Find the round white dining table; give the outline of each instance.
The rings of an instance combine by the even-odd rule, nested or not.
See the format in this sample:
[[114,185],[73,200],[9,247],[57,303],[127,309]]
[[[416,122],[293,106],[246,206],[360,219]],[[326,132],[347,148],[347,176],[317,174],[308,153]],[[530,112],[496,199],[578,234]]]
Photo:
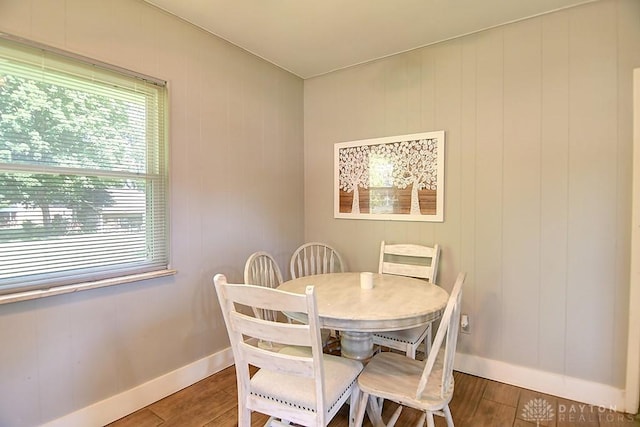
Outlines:
[[[386,274],[373,273],[373,287],[369,289],[361,289],[359,272],[346,272],[315,275],[307,276],[284,282],[277,289],[297,293],[304,293],[307,285],[315,286],[319,319],[321,327],[340,331],[342,356],[359,360],[366,360],[373,355],[373,332],[407,329],[425,324],[439,318],[445,308],[448,298],[448,293],[440,287],[419,279]],[[306,322],[305,315],[298,313],[284,313],[289,317],[297,321]]]

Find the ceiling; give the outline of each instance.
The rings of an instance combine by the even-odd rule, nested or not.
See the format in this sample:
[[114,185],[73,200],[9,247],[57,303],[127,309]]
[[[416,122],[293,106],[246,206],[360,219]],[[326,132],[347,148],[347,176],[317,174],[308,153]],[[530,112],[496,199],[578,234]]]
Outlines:
[[308,78],[340,69],[507,23],[596,0],[315,0],[144,0],[303,78]]

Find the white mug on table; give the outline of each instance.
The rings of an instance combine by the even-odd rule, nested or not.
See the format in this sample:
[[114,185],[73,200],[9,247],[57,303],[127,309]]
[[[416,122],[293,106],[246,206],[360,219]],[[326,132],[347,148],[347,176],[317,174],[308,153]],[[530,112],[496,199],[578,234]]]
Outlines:
[[369,272],[361,272],[360,275],[360,285],[362,289],[372,289],[373,287],[373,273]]

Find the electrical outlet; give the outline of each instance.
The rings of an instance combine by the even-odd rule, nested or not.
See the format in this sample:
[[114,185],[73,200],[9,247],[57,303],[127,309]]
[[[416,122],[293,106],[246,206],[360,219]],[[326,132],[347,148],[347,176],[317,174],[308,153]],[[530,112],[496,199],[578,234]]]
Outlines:
[[469,315],[467,314],[462,314],[461,319],[461,325],[460,323],[461,332],[464,333],[469,334],[470,332],[470,322]]

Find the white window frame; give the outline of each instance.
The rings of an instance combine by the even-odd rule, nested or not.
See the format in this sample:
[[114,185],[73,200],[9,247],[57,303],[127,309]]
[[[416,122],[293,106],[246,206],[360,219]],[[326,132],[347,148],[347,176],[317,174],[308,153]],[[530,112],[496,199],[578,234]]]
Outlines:
[[[147,137],[147,163],[152,163],[149,149],[159,156],[154,161],[153,178],[154,190],[145,190],[146,204],[145,216],[147,253],[157,250],[163,254],[158,258],[154,257],[148,264],[135,267],[112,268],[104,266],[92,269],[69,270],[69,274],[39,274],[25,277],[24,284],[16,279],[0,280],[0,304],[14,302],[89,289],[126,283],[158,277],[172,275],[177,272],[170,267],[169,214],[168,140],[167,124],[168,98],[167,82],[77,55],[8,35],[0,33],[0,42],[5,46],[10,45],[28,52],[40,51],[45,55],[83,67],[91,67],[106,75],[111,75],[115,81],[121,79],[137,86],[152,85],[158,93],[158,109],[153,118],[155,132],[148,132],[154,135],[152,142]],[[31,165],[13,164],[0,158],[0,173],[25,172],[59,173],[94,174],[68,167],[57,168],[44,165]],[[151,166],[147,166],[147,172],[130,174],[149,183]],[[99,173],[119,178],[126,177],[127,173],[104,171]],[[145,121],[148,130],[150,122],[149,109],[145,109],[147,115]],[[158,197],[152,196],[155,191],[159,191],[163,194]],[[153,222],[155,229],[151,230],[147,223]],[[0,247],[0,261],[3,255]],[[154,238],[149,241],[151,232]]]

